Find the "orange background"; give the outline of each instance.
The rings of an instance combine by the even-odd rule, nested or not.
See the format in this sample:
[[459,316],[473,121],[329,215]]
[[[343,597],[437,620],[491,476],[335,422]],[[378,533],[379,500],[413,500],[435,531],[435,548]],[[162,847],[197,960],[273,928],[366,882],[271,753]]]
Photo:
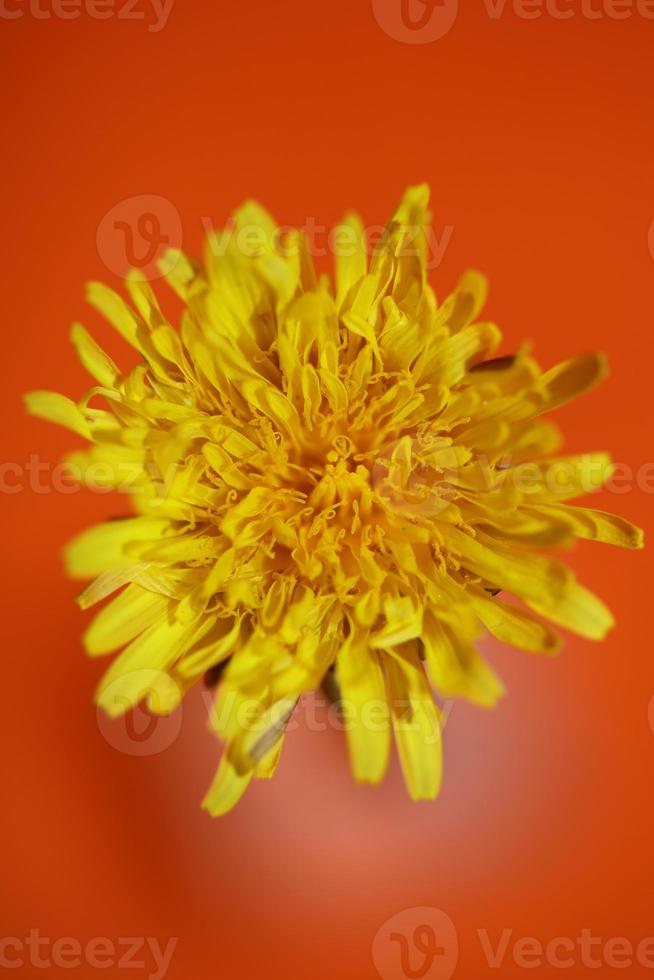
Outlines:
[[[162,195],[180,215],[184,248],[199,253],[205,216],[220,224],[245,196],[257,196],[282,222],[332,224],[349,207],[374,224],[386,219],[407,183],[425,179],[432,184],[436,234],[454,228],[443,262],[431,278],[442,296],[470,264],[492,280],[488,312],[504,329],[507,352],[528,336],[544,365],[594,347],[608,353],[613,375],[600,389],[558,414],[571,450],[606,448],[635,471],[651,458],[653,256],[647,243],[654,212],[652,111],[653,20],[520,18],[510,11],[492,21],[480,3],[467,2],[450,33],[431,44],[402,44],[381,30],[367,2],[178,0],[166,27],[154,34],[139,20],[0,18],[0,111],[8,136],[3,157],[3,460],[24,466],[34,452],[53,465],[76,437],[23,415],[19,397],[30,388],[56,388],[78,398],[89,384],[66,339],[71,320],[80,319],[125,363],[128,357],[82,300],[82,284],[91,277],[118,284],[96,244],[97,226],[114,205],[135,195]],[[63,579],[59,548],[79,528],[125,509],[125,501],[92,494],[3,493],[3,801],[0,817],[4,846],[1,936],[25,937],[31,927],[50,937],[180,937],[169,977],[178,980],[212,978],[373,978],[372,941],[387,919],[404,909],[432,905],[447,912],[459,932],[459,978],[493,976],[482,954],[477,929],[539,938],[578,937],[585,926],[600,938],[652,936],[654,735],[647,718],[654,685],[651,630],[651,552],[629,553],[587,544],[572,559],[583,581],[609,601],[619,624],[604,645],[569,639],[564,655],[551,662],[493,645],[488,654],[508,684],[508,696],[494,713],[456,705],[445,732],[446,777],[439,802],[417,805],[407,799],[396,766],[381,789],[357,787],[350,780],[342,734],[298,731],[288,743],[277,779],[254,787],[231,815],[214,822],[198,807],[219,757],[198,696],[186,702],[180,735],[166,751],[145,759],[118,753],[99,729],[90,695],[104,665],[84,659],[79,639],[85,620],[72,601],[77,587]],[[649,527],[652,496],[635,487],[620,495],[604,492],[599,503]],[[523,976],[509,952],[499,976]],[[84,965],[71,974],[90,978],[99,973]],[[537,976],[560,976],[562,971],[545,965]],[[28,965],[13,975],[42,976]],[[635,966],[628,977],[652,972]]]

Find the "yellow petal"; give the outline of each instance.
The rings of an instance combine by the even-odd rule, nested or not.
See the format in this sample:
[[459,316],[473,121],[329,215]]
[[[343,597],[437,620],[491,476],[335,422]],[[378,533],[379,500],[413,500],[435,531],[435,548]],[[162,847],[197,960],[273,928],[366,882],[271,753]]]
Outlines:
[[425,353],[416,366],[416,372],[418,376],[427,380],[451,387],[461,382],[473,361],[490,357],[497,349],[501,340],[501,335],[495,324],[487,323],[466,327],[437,345],[434,351]]
[[143,273],[137,269],[131,269],[128,273],[125,281],[125,285],[130,298],[136,309],[145,323],[153,330],[166,322],[161,311],[157,298],[148,280],[144,278]]
[[277,701],[251,718],[248,724],[241,727],[235,737],[231,739],[228,745],[228,755],[237,772],[243,774],[252,770],[267,757],[283,736],[287,724],[297,703],[297,695]]
[[474,270],[468,270],[461,278],[452,297],[451,311],[447,317],[446,322],[452,333],[457,332],[469,324],[474,322],[485,304],[488,292],[488,282],[485,276]]
[[602,354],[592,353],[574,358],[551,369],[542,376],[541,382],[545,387],[547,399],[545,411],[550,411],[567,403],[592,388],[602,380],[608,374],[608,367],[606,359]]
[[188,625],[166,618],[157,621],[133,640],[114,661],[103,677],[96,693],[96,703],[112,717],[120,716],[137,704],[161,683],[160,674],[169,670],[186,647],[197,641],[213,624],[212,620]]
[[422,608],[414,605],[409,597],[401,597],[397,599],[387,598],[384,603],[385,626],[371,637],[369,642],[371,649],[386,649],[416,638],[420,636],[422,629]]
[[28,393],[25,397],[26,408],[29,414],[39,417],[69,429],[87,439],[91,439],[91,431],[88,422],[76,404],[70,399],[59,393],[47,391],[36,391]]
[[232,626],[217,638],[211,638],[210,642],[202,645],[199,649],[184,657],[176,668],[182,677],[192,677],[202,675],[209,669],[225,660],[233,651],[236,647],[240,638],[241,626],[241,618],[237,617]]
[[401,201],[393,215],[390,223],[416,227],[423,227],[429,224],[430,218],[429,212],[430,188],[426,181],[416,185],[409,186],[404,193]]
[[102,283],[93,281],[87,284],[86,296],[89,303],[104,316],[107,320],[131,346],[143,353],[143,329],[134,313],[123,299],[113,290]]
[[158,620],[163,618],[169,601],[166,597],[144,590],[140,586],[131,584],[98,613],[84,635],[84,645],[88,654],[94,656],[105,654],[128,643]]
[[526,600],[530,607],[556,624],[589,639],[602,640],[615,623],[612,614],[600,599],[576,582],[571,582],[563,595],[552,600],[545,597],[540,601]]
[[614,470],[609,453],[590,453],[581,455],[553,458],[542,461],[533,461],[510,467],[501,473],[497,486],[508,486],[523,494],[527,503],[534,502],[550,503],[572,499],[597,490],[607,482]]
[[561,640],[548,626],[522,610],[483,593],[473,592],[472,597],[473,607],[484,624],[495,637],[503,642],[519,648],[531,651],[551,654],[560,650]]
[[225,752],[222,758],[215,778],[202,804],[203,808],[215,817],[224,815],[236,805],[242,797],[252,778],[253,772],[238,774]]
[[102,573],[87,586],[76,599],[82,609],[90,608],[127,584],[133,583],[150,592],[171,598],[181,599],[192,589],[194,577],[199,573],[194,569],[181,569],[167,568],[151,563],[141,563]]
[[81,324],[75,322],[71,329],[71,340],[84,367],[98,382],[102,386],[108,388],[115,388],[119,378],[120,372],[112,360],[99,346]]
[[523,598],[538,601],[548,596],[556,597],[563,594],[571,575],[565,566],[553,559],[534,553],[505,546],[498,537],[494,538],[478,529],[475,539],[455,528],[444,525],[439,529],[452,553],[460,555],[464,565],[491,585],[507,590]]
[[177,249],[169,248],[158,262],[158,267],[163,274],[167,282],[179,297],[183,300],[187,300],[189,288],[197,275],[197,266],[183,253]]
[[165,672],[159,672],[154,674],[149,688],[146,694],[146,704],[149,711],[155,715],[164,716],[172,714],[180,705],[186,691],[175,679]]
[[385,660],[389,696],[396,742],[407,789],[414,800],[434,800],[439,792],[442,776],[442,740],[438,713],[421,664],[416,654],[392,655]]
[[367,273],[367,248],[364,228],[359,218],[355,215],[348,215],[335,230],[335,267],[337,291],[336,300],[337,306],[340,308],[350,291]]
[[459,630],[444,622],[440,622],[431,614],[425,617],[425,626],[423,641],[426,659],[430,677],[436,689],[442,694],[448,697],[463,698],[484,707],[493,707],[504,693],[504,687],[502,683],[478,652],[473,642]]
[[355,779],[362,782],[377,783],[382,779],[387,769],[390,747],[390,717],[383,673],[378,654],[368,649],[365,633],[359,629],[347,637],[338,654],[336,668],[351,767]]
[[260,779],[271,779],[275,774],[280,761],[284,742],[284,735],[280,739],[257,764],[254,771],[255,778]]
[[626,519],[612,514],[591,508],[586,508],[568,505],[564,506],[545,506],[538,507],[539,511],[544,511],[555,514],[560,519],[569,522],[577,537],[602,542],[629,549],[642,549],[644,545],[644,534],[641,529]]
[[380,595],[377,590],[371,589],[357,599],[354,609],[354,617],[357,624],[365,628],[369,628],[373,626],[378,616],[380,608]]
[[67,572],[73,578],[93,578],[109,570],[128,567],[134,564],[134,559],[125,553],[126,546],[135,541],[158,540],[170,530],[169,521],[146,517],[137,517],[112,521],[89,528],[77,536],[65,547],[64,554]]

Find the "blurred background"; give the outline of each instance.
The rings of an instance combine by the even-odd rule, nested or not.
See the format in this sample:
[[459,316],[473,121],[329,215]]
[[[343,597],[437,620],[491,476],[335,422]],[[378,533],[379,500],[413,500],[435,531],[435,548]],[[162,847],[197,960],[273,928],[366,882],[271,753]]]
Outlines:
[[[284,224],[329,228],[350,208],[372,226],[385,222],[409,182],[431,183],[436,247],[431,280],[441,298],[470,265],[491,277],[488,313],[505,331],[505,353],[529,337],[544,366],[592,348],[607,351],[613,373],[601,388],[557,414],[570,451],[608,449],[622,466],[622,477],[593,501],[650,528],[654,477],[651,416],[654,276],[654,144],[651,109],[654,12],[646,2],[484,3],[426,5],[420,0],[216,3],[210,0],[3,0],[0,16],[0,109],[6,134],[3,167],[2,597],[3,601],[3,881],[0,914],[0,967],[26,977],[66,969],[80,977],[137,975],[185,980],[212,978],[432,978],[521,977],[529,965],[544,977],[570,973],[648,975],[654,963],[652,908],[654,725],[650,552],[626,553],[590,543],[570,557],[583,582],[609,601],[618,624],[604,645],[569,638],[563,656],[549,661],[491,644],[486,649],[509,691],[495,712],[455,705],[445,731],[445,782],[436,804],[412,804],[395,764],[382,788],[358,787],[350,780],[343,735],[330,726],[302,726],[289,738],[276,780],[256,785],[232,814],[214,822],[199,807],[219,757],[200,690],[154,735],[141,715],[131,724],[98,722],[91,695],[105,664],[84,659],[79,638],[87,620],[72,601],[78,587],[63,578],[60,550],[84,526],[127,511],[126,498],[70,490],[53,479],[53,466],[78,443],[75,435],[24,416],[20,399],[25,390],[51,387],[78,399],[90,384],[67,341],[70,323],[80,319],[123,364],[129,355],[83,299],[83,282],[100,278],[116,288],[130,258],[145,266],[167,241],[199,255],[206,227],[223,224],[242,199],[255,196]],[[414,931],[431,917],[445,953],[421,955]],[[410,967],[392,933],[406,935]],[[592,930],[592,958],[579,937]]]

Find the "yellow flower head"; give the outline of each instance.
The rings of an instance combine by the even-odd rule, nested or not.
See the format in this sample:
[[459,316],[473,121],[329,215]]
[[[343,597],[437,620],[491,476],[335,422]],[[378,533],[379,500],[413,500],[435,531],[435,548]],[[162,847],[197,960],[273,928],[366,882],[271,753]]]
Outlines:
[[426,280],[428,187],[410,188],[370,257],[363,226],[352,216],[338,229],[335,280],[316,276],[303,235],[281,232],[256,204],[244,205],[227,231],[210,237],[203,265],[174,252],[166,258],[166,280],[184,304],[179,330],[170,325],[149,285],[133,273],[126,282],[131,305],[102,284],[90,284],[87,297],[139,354],[139,364],[126,374],[76,324],[71,339],[96,384],[79,404],[49,391],[28,395],[29,411],[68,427],[89,440],[93,448],[69,458],[90,483],[129,489],[138,515],[89,529],[70,544],[65,555],[71,576],[93,580],[79,598],[83,609],[119,592],[95,617],[85,636],[86,650],[94,656],[122,649],[100,684],[97,703],[111,715],[120,715],[145,697],[151,711],[168,714],[207,672],[218,678],[214,722],[227,747],[204,807],[216,815],[236,804],[252,777],[270,777],[277,764],[288,719],[301,696],[330,678],[338,687],[354,778],[376,784],[385,773],[393,731],[408,790],[415,799],[436,797],[441,777],[440,711],[433,693],[493,706],[503,687],[475,647],[485,629],[509,644],[548,654],[559,648],[559,638],[545,620],[597,640],[613,625],[609,610],[544,550],[583,538],[640,548],[642,534],[625,520],[566,502],[605,482],[612,468],[606,455],[555,457],[559,433],[543,416],[595,384],[606,370],[601,356],[582,356],[543,373],[526,351],[495,359],[501,336],[495,324],[477,321],[487,292],[484,277],[470,271],[440,306]]

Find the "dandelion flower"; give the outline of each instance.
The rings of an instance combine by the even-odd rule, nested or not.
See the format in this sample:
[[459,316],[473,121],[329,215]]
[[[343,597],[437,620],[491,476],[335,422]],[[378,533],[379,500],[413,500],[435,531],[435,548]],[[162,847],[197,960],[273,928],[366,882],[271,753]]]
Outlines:
[[226,812],[238,801],[253,777],[270,777],[277,765],[288,721],[300,697],[330,678],[337,685],[353,774],[357,780],[376,784],[385,775],[393,736],[408,790],[414,799],[433,799],[441,785],[441,699],[461,698],[489,707],[502,695],[503,686],[476,648],[484,631],[523,650],[552,654],[561,643],[551,624],[600,640],[613,624],[611,614],[549,550],[583,538],[635,549],[642,546],[642,532],[621,518],[567,502],[605,483],[612,465],[604,453],[563,458],[557,429],[542,417],[596,384],[606,372],[602,356],[584,355],[542,372],[525,348],[512,357],[496,357],[502,336],[494,324],[478,320],[487,293],[484,277],[466,272],[453,294],[439,305],[427,280],[428,187],[411,187],[372,251],[359,218],[350,215],[336,231],[335,284],[316,273],[303,235],[279,230],[266,212],[252,202],[239,209],[229,229],[209,236],[204,264],[172,251],[165,259],[166,280],[184,305],[178,330],[170,324],[149,284],[133,272],[125,282],[131,304],[101,283],[89,284],[88,299],[136,351],[140,362],[128,372],[117,367],[78,323],[71,340],[96,385],[77,403],[55,392],[33,392],[27,398],[28,411],[67,427],[93,444],[68,460],[90,484],[128,489],[136,514],[85,530],[65,550],[69,575],[92,581],[78,599],[83,609],[109,598],[84,634],[85,648],[92,657],[119,651],[98,687],[97,703],[113,717],[144,700],[153,713],[172,713],[188,690],[209,674],[218,682],[212,721],[226,747],[204,805],[213,815]]

